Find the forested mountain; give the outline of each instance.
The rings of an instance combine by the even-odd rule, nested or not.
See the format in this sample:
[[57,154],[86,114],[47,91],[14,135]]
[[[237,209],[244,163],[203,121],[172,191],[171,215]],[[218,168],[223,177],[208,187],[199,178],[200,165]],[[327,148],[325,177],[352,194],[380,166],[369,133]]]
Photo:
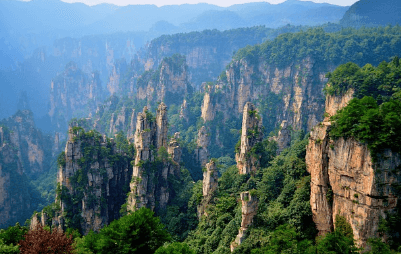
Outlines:
[[401,5],[400,1],[394,0],[384,0],[379,3],[375,1],[365,0],[359,0],[350,7],[344,15],[340,22],[341,25],[355,27],[368,26],[401,25],[401,20],[398,14],[401,9]]

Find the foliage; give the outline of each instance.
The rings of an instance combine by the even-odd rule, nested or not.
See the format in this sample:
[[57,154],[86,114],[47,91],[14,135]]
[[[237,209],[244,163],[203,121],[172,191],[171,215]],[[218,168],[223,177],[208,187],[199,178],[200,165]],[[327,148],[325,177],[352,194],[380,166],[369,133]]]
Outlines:
[[401,151],[400,141],[401,127],[401,120],[400,116],[401,112],[401,101],[391,100],[380,105],[379,106],[375,99],[371,97],[363,97],[365,98],[351,100],[347,106],[337,112],[337,114],[331,118],[333,125],[330,134],[333,138],[346,137],[353,137],[362,142],[366,143],[372,154],[372,159],[376,160],[379,154],[383,152],[387,148],[391,149],[394,152],[400,153]]
[[269,40],[259,45],[245,47],[239,50],[234,56],[234,60],[246,59],[249,61],[256,61],[260,58],[264,59],[270,64],[274,64],[280,66],[287,66],[292,62],[301,60],[307,57],[311,57],[318,62],[326,61],[336,65],[351,61],[361,65],[369,62],[373,64],[377,64],[384,60],[388,60],[390,56],[397,55],[401,44],[401,26],[386,26],[388,27],[368,28],[357,29],[347,28],[331,33],[325,32],[323,27],[314,28],[310,28],[305,31],[282,34],[273,40]]
[[154,213],[150,210],[146,208],[140,208],[140,209],[119,219],[114,221],[109,225],[101,229],[100,233],[98,234],[91,232],[80,241],[78,241],[76,247],[79,252],[90,251],[94,253],[153,253],[167,241],[171,240],[170,236],[164,228],[164,225],[160,223],[160,219],[158,217],[154,217]]
[[21,253],[72,253],[73,249],[72,244],[73,244],[73,240],[72,236],[68,237],[63,233],[57,229],[53,229],[51,232],[48,230],[40,226],[39,225],[37,229],[31,230],[25,235],[25,239],[19,242],[20,248]]
[[174,242],[165,246],[163,246],[156,250],[155,254],[195,254],[195,252],[189,248],[189,247],[187,244],[178,242]]
[[326,75],[329,79],[328,84],[325,89],[325,93],[332,95],[342,95],[351,88],[355,90],[354,96],[357,98],[361,98],[365,96],[371,96],[381,103],[389,100],[393,98],[400,98],[401,90],[401,67],[399,57],[395,57],[389,62],[382,61],[377,67],[373,67],[370,63],[361,68],[356,64],[351,62],[338,66],[333,72]]
[[337,215],[336,218],[336,227],[334,232],[326,234],[325,238],[322,238],[317,241],[316,249],[317,253],[326,253],[331,254],[342,253],[351,254],[355,253],[355,254],[359,253],[360,249],[356,247],[353,237],[352,229],[349,223],[347,223],[345,218],[341,216]]
[[14,225],[16,226],[11,226],[6,229],[1,229],[0,232],[0,238],[5,245],[9,245],[13,244],[14,245],[18,244],[19,241],[24,239],[24,235],[28,232],[28,228],[23,226],[21,226],[18,222]]

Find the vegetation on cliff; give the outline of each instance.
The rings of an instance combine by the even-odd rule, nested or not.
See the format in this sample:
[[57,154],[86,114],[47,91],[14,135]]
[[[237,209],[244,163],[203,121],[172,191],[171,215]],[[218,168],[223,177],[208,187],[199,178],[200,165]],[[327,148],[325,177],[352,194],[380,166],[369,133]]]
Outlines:
[[[391,62],[381,62],[376,68],[369,64],[360,69],[355,63],[349,63],[340,66],[334,71],[328,74],[329,82],[326,91],[329,95],[339,96],[345,93],[349,89],[353,89],[355,98],[350,101],[347,106],[339,110],[331,119],[330,138],[337,139],[342,137],[347,138],[353,138],[362,143],[366,144],[371,153],[373,162],[377,162],[382,159],[385,151],[389,149],[394,153],[401,154],[401,102],[400,98],[401,72],[400,59],[395,56]],[[398,198],[397,206],[394,212],[386,214],[386,220],[383,219],[379,226],[380,236],[385,234],[389,237],[387,241],[392,249],[398,249],[400,245],[399,229],[401,225],[401,206]],[[401,194],[401,190],[399,181],[399,168],[392,169],[388,176],[393,177],[398,180],[387,187],[392,191],[389,192],[399,197]],[[368,242],[375,248],[381,246],[385,249],[390,248],[376,239],[372,239]]]
[[252,61],[256,61],[260,58],[266,59],[268,63],[280,66],[287,66],[291,63],[311,56],[316,62],[326,61],[336,65],[351,61],[361,65],[368,63],[377,64],[384,60],[389,60],[389,57],[393,56],[399,53],[399,49],[401,45],[401,26],[386,26],[387,27],[353,29],[351,28],[345,28],[337,32],[330,33],[325,32],[323,28],[312,28],[305,31],[294,33],[288,33],[280,35],[275,39],[255,46],[248,46],[238,51],[234,57],[234,60],[247,59]]

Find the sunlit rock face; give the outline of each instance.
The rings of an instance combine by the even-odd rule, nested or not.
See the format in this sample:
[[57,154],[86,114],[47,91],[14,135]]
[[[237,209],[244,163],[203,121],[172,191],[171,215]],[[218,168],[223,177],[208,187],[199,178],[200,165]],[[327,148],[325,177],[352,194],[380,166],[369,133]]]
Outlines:
[[390,150],[385,151],[376,162],[372,162],[372,157],[367,145],[359,142],[352,138],[340,138],[332,141],[329,136],[331,125],[329,116],[334,115],[336,111],[346,106],[352,98],[353,91],[351,90],[342,97],[328,96],[326,102],[326,111],[328,115],[323,122],[318,125],[311,131],[306,153],[307,170],[311,175],[311,196],[310,200],[314,221],[321,236],[333,230],[336,215],[344,216],[353,229],[355,239],[360,246],[366,246],[367,240],[373,237],[379,237],[378,230],[380,218],[386,218],[387,214],[396,208],[398,199],[392,187],[400,181],[400,177],[393,170],[401,165],[401,157]]

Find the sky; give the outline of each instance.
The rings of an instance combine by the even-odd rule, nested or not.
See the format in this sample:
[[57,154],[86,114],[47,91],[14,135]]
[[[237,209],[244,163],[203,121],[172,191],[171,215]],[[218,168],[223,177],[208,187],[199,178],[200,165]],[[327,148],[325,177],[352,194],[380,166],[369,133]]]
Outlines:
[[[245,0],[189,0],[62,0],[62,1],[71,3],[74,2],[80,2],[84,3],[88,5],[94,5],[102,3],[111,3],[117,5],[123,6],[127,5],[144,4],[154,4],[158,6],[169,5],[183,4],[187,3],[191,4],[202,3],[207,3],[216,5],[224,7],[230,6],[235,4],[239,4],[253,2],[268,2],[274,4],[283,3],[286,0],[269,0],[265,1],[255,0],[251,1]],[[327,3],[344,6],[349,6],[358,1],[359,0],[310,0],[317,3]]]

